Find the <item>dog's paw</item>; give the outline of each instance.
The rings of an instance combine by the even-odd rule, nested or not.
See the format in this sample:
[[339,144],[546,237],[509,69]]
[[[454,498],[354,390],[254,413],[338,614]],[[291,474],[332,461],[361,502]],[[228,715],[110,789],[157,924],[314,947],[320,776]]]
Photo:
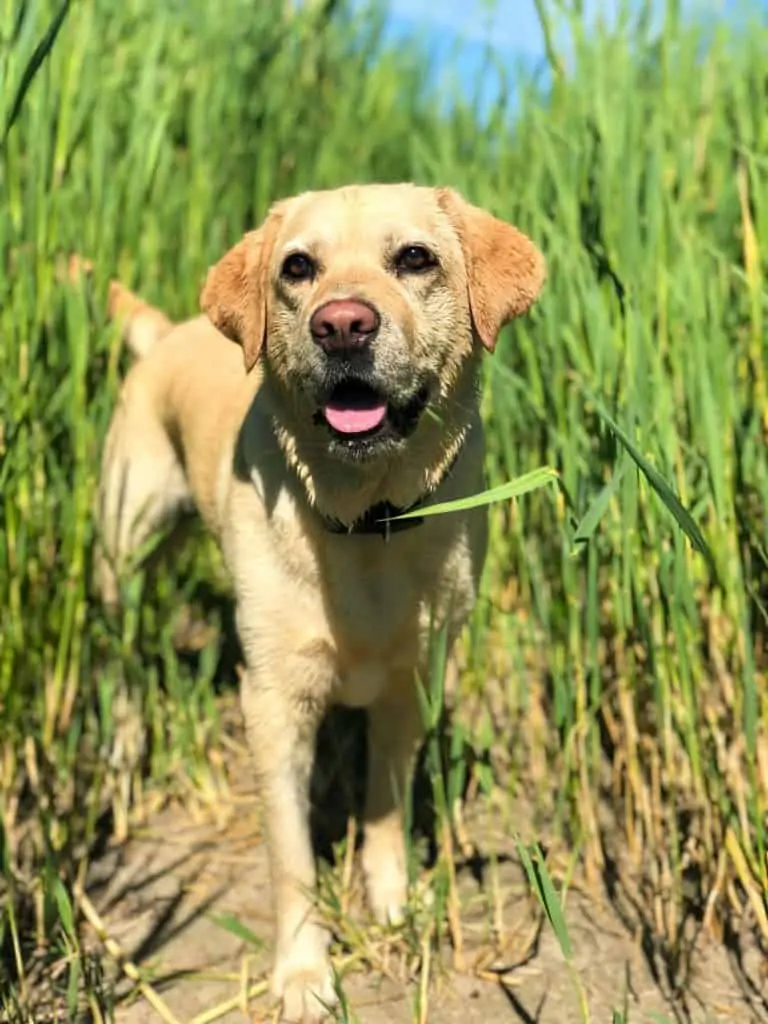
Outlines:
[[329,961],[324,957],[315,962],[297,960],[289,956],[276,964],[272,979],[272,993],[282,1002],[281,1020],[291,1024],[315,1024],[327,1018],[339,1000],[333,982],[333,976]]
[[369,886],[368,893],[368,903],[375,920],[382,926],[398,927],[403,923],[405,916],[405,889],[398,886],[389,891],[382,891]]
[[407,876],[404,864],[396,857],[391,857],[385,860],[377,857],[365,856],[364,852],[363,865],[368,905],[376,921],[381,925],[399,926],[404,918],[404,910],[407,898]]

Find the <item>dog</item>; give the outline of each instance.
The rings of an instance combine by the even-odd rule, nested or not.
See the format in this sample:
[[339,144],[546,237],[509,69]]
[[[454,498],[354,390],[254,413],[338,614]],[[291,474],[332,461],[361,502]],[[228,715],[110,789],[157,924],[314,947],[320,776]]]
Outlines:
[[315,867],[309,828],[309,781],[318,722],[332,703],[367,708],[369,749],[362,864],[369,907],[379,921],[395,924],[402,918],[407,882],[402,800],[423,733],[415,674],[426,679],[429,638],[438,627],[454,642],[476,601],[488,540],[483,509],[422,516],[432,504],[470,495],[483,488],[484,439],[479,407],[479,370],[483,351],[493,352],[501,326],[528,311],[544,286],[545,262],[538,248],[519,230],[466,201],[454,189],[399,185],[355,185],[303,194],[274,204],[260,228],[249,233],[209,270],[201,295],[202,316],[177,325],[117,283],[111,285],[110,310],[123,321],[125,341],[138,358],[126,375],[106,438],[99,489],[99,587],[106,603],[119,601],[119,578],[155,530],[195,508],[217,539],[234,585],[237,627],[246,665],[240,701],[264,812],[276,921],[272,988],[286,1020],[318,1022],[336,1001],[326,933],[314,906]]

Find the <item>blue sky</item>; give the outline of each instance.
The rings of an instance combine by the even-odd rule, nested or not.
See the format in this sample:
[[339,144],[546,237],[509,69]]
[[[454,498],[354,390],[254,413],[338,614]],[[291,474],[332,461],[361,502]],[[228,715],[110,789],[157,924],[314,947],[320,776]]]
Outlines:
[[[543,40],[539,21],[533,0],[499,0],[495,4],[485,0],[389,0],[390,24],[394,32],[425,31],[437,41],[460,39],[471,47],[491,44],[504,55],[536,60],[543,54]],[[586,0],[584,7],[588,19],[592,21],[601,15],[614,18],[621,4],[615,0]]]
[[[543,66],[544,56],[543,36],[533,0],[390,0],[383,5],[389,10],[388,31],[391,38],[406,35],[417,35],[439,55],[453,48],[449,68],[460,80],[465,89],[471,90],[476,83],[486,47],[490,45],[508,68],[518,62],[529,68]],[[680,0],[686,14],[712,23],[746,13],[768,13],[768,0]],[[622,12],[639,10],[640,0],[581,0],[587,25],[595,26],[600,19],[615,25]],[[661,24],[666,6],[665,0],[652,0],[655,21]],[[567,33],[561,20],[561,32],[556,40],[564,57],[568,55]],[[448,70],[447,60],[438,56],[438,70]],[[557,5],[547,0],[546,6],[550,9]],[[455,49],[457,43],[461,44],[458,56]]]
[[[389,9],[391,27],[398,32],[427,31],[435,37],[461,38],[467,43],[481,46],[490,43],[501,52],[535,60],[543,54],[543,39],[533,0],[417,0],[390,0],[384,6]],[[738,10],[768,10],[768,0],[682,0],[682,8],[689,14],[714,19],[731,16]],[[586,22],[593,25],[601,18],[614,24],[624,10],[638,10],[641,4],[634,0],[581,0]],[[667,5],[665,0],[652,0],[656,18],[660,21]],[[556,5],[549,0],[545,6],[552,10]],[[565,2],[564,7],[573,6]]]

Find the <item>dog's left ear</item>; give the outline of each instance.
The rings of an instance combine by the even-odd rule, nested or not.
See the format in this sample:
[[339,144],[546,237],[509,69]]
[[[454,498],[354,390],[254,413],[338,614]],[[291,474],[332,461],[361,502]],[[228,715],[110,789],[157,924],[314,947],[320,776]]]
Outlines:
[[256,363],[266,340],[267,324],[267,304],[269,289],[269,262],[280,217],[279,211],[273,208],[260,228],[250,232],[209,270],[200,298],[201,307],[216,328],[224,335],[242,346],[246,372],[250,371]]
[[470,204],[453,189],[443,188],[437,190],[439,204],[451,220],[461,242],[467,272],[470,308],[475,330],[483,346],[493,352],[501,328],[512,319],[525,313],[537,299],[542,289],[546,275],[545,259],[535,245],[515,227]]

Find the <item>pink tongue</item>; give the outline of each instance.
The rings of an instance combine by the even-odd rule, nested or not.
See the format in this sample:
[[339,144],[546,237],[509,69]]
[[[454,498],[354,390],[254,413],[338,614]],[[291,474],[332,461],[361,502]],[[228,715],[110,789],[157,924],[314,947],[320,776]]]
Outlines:
[[382,403],[366,407],[358,408],[346,405],[327,404],[324,409],[324,414],[327,421],[333,429],[340,433],[349,434],[363,433],[374,429],[382,423],[386,415],[386,404]]

